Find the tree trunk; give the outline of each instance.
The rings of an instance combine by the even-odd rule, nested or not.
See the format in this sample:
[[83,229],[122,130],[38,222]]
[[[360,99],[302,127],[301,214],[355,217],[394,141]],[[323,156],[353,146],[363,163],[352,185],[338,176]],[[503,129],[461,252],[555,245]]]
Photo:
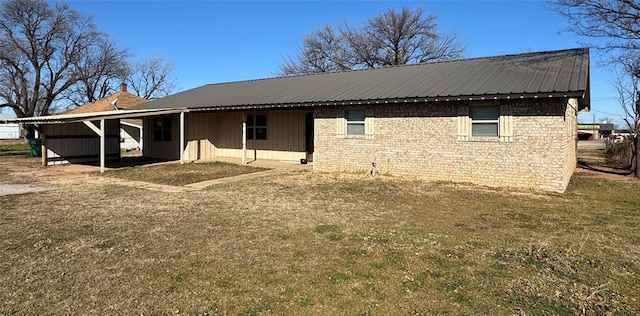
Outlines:
[[25,130],[25,139],[27,140],[36,138],[35,137],[36,128],[34,125],[26,124],[22,126]]

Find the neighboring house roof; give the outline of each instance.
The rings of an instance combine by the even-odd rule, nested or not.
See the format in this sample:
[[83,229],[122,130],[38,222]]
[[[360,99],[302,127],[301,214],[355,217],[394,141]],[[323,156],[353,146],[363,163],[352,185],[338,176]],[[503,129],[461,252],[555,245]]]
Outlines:
[[298,106],[320,106],[324,105],[390,103],[416,100],[425,101],[465,100],[552,97],[580,97],[580,108],[589,107],[589,48],[573,49],[479,58],[372,69],[265,79],[205,85],[134,107],[138,109],[185,108],[192,110],[221,110],[271,108],[284,108]]
[[[126,84],[121,84],[120,91],[91,103],[89,103],[71,110],[65,112],[60,114],[78,114],[111,111],[118,109],[128,109],[134,106],[148,102],[148,100],[127,92],[127,88]],[[141,125],[141,120],[128,120],[122,119],[132,124]]]
[[[118,109],[126,109],[149,101],[148,100],[127,92],[126,85],[123,84],[120,91],[91,103],[78,107],[60,114],[72,114],[89,113],[107,111],[115,110],[116,105]],[[114,106],[113,101],[117,99],[115,106]]]

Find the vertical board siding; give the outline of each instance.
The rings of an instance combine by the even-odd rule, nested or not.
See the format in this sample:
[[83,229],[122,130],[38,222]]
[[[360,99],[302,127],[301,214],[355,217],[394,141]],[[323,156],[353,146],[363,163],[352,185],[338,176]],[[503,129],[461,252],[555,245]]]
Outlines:
[[501,141],[506,142],[513,142],[513,115],[511,109],[511,104],[502,104],[500,107],[500,118],[499,123],[500,131],[499,133]]
[[469,139],[469,135],[471,134],[471,124],[469,116],[469,106],[465,105],[461,105],[458,109],[457,122],[457,139],[461,141],[465,141]]
[[[180,143],[180,126],[179,115],[169,115],[171,116],[151,117],[145,118],[143,123],[144,127],[144,139],[143,156],[145,157],[162,159],[175,160],[179,159],[180,155],[179,149]],[[171,141],[155,141],[153,137],[154,135],[153,123],[155,118],[166,118],[171,117],[171,124],[172,130]]]
[[336,112],[336,136],[339,138],[344,138],[344,137],[346,133],[346,124],[345,111],[342,109],[338,109]]
[[[47,127],[45,131],[46,165],[54,165],[70,163],[81,163],[99,161],[100,147],[100,138],[88,127],[82,123],[72,123],[68,124],[54,124]],[[120,136],[119,120],[105,120],[105,132],[107,136],[105,143],[105,153],[108,160],[118,159],[120,151]],[[99,127],[99,121],[92,122]]]
[[[240,158],[242,154],[242,112],[214,113],[191,113],[187,114],[187,145],[185,149],[185,160],[210,160],[220,157]],[[267,140],[247,140],[247,159],[290,160],[298,160],[306,157],[305,146],[305,111],[301,110],[283,111],[246,112],[247,115],[267,115]]]

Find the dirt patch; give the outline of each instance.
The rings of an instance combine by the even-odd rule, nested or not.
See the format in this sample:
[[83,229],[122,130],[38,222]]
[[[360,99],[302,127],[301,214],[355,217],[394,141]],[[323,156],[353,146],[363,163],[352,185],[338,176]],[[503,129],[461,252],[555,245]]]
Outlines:
[[28,193],[39,192],[47,190],[45,187],[28,184],[0,184],[0,196],[16,194],[21,194]]

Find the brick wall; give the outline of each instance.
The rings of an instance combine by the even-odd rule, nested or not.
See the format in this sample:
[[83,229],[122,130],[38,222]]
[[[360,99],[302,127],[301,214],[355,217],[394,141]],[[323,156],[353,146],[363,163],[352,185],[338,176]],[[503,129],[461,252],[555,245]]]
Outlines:
[[466,182],[491,186],[529,188],[561,192],[565,190],[575,165],[575,111],[562,99],[533,99],[529,100],[502,100],[499,104],[510,104],[513,115],[513,142],[500,142],[498,138],[481,141],[465,141],[457,139],[458,127],[457,115],[460,105],[475,105],[468,102],[435,102],[423,104],[381,105],[367,107],[369,113],[373,113],[374,125],[373,136],[336,136],[336,117],[346,108],[334,107],[318,108],[315,113],[315,138],[314,169],[321,171],[345,171],[370,172],[373,160],[377,162],[377,172],[403,176],[414,176],[425,180],[438,181]]

